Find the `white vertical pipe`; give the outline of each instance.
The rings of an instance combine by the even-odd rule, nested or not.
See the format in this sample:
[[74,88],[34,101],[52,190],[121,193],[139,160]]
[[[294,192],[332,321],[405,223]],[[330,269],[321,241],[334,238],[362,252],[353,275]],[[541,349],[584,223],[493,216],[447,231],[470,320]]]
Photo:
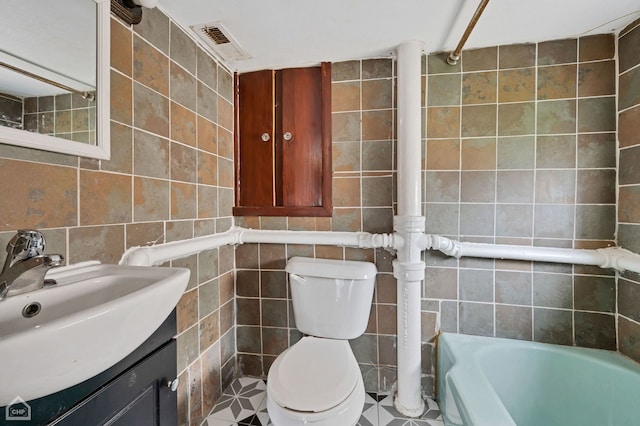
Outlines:
[[425,264],[421,260],[421,250],[418,243],[425,230],[424,218],[421,214],[421,89],[421,48],[419,42],[411,41],[401,44],[398,48],[398,105],[397,109],[398,123],[398,214],[394,219],[394,230],[404,242],[397,252],[397,259],[393,264],[395,276],[397,280],[397,325],[397,392],[394,404],[397,410],[407,416],[418,417],[424,412],[424,405],[421,390],[421,316],[420,308],[422,281],[424,277]]
[[420,145],[421,135],[421,48],[417,40],[401,44],[398,48],[398,72],[397,95],[398,103],[397,114],[398,120],[397,124],[398,146],[398,216],[421,216],[421,149]]

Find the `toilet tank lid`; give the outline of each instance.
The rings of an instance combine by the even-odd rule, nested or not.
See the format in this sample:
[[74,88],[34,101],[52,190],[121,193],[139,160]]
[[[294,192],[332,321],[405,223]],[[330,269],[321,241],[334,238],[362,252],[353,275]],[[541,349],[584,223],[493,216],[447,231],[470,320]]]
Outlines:
[[326,278],[349,279],[368,279],[375,278],[377,271],[376,267],[372,262],[326,259],[299,257],[291,257],[288,262],[285,269],[287,273],[292,273],[298,275]]

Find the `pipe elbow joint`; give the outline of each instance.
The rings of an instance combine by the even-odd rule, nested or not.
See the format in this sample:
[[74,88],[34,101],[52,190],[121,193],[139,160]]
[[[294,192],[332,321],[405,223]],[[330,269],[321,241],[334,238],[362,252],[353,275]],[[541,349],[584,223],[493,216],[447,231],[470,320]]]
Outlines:
[[139,266],[152,266],[153,264],[152,260],[151,253],[146,247],[134,247],[125,252],[119,263],[120,265]]

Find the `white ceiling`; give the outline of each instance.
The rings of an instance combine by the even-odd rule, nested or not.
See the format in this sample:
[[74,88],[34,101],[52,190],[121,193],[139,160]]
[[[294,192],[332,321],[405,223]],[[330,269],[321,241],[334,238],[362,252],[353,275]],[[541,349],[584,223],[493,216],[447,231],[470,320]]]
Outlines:
[[[219,21],[251,56],[248,60],[230,61],[226,64],[239,72],[270,68],[281,68],[310,65],[325,61],[333,62],[351,59],[389,56],[402,41],[415,40],[423,42],[425,53],[454,49],[480,0],[258,0],[159,0],[159,7],[183,27]],[[527,42],[534,42],[603,33],[616,32],[640,16],[640,0],[491,0],[465,46],[465,49]]]
[[[63,84],[82,90],[90,91],[96,88],[96,3],[92,0],[0,0],[0,61]],[[66,92],[56,87],[47,85],[4,69],[0,73],[0,91],[21,97],[52,95]]]

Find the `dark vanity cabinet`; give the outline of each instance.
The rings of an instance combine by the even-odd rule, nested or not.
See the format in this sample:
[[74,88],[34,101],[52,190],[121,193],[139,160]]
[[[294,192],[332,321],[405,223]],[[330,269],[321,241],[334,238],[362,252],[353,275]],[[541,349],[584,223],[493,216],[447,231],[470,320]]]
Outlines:
[[[176,350],[176,342],[173,338],[176,332],[176,317],[175,309],[153,335],[122,361],[105,371],[84,382],[51,395],[27,402],[31,411],[31,422],[10,421],[5,424],[85,426],[110,425],[131,426],[175,426],[177,422],[177,393],[170,387],[177,375]],[[46,354],[43,354],[43,362],[46,362]]]
[[236,200],[235,215],[287,216],[331,216],[331,67],[329,62],[317,67],[257,71],[236,75]]

